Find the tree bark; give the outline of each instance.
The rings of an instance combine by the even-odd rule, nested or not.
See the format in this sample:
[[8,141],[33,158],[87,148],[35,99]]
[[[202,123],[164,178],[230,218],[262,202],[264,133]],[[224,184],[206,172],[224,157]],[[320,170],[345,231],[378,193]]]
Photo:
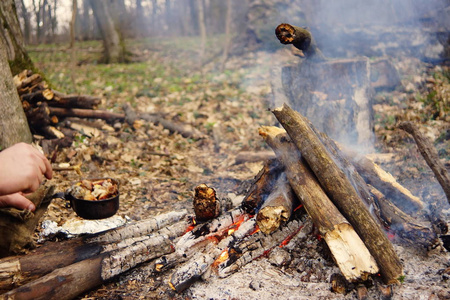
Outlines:
[[381,274],[385,282],[390,284],[399,282],[399,278],[404,273],[399,259],[392,245],[383,231],[377,223],[364,203],[359,197],[357,193],[344,173],[331,158],[327,150],[309,126],[304,117],[286,105],[272,111],[278,120],[286,130],[289,135],[319,180],[326,193],[330,196],[333,202],[346,218],[354,227],[379,265]]
[[336,262],[346,279],[350,281],[367,280],[368,276],[378,272],[377,264],[371,254],[355,231],[357,225],[351,226],[348,222],[325,193],[312,172],[302,160],[301,156],[294,144],[291,142],[285,131],[277,127],[271,127],[265,126],[260,129],[260,134],[275,152],[278,158],[286,168],[286,174],[289,180],[290,185],[301,201],[312,220],[325,240]]
[[96,21],[101,33],[103,41],[104,48],[104,52],[103,63],[116,63],[125,61],[124,56],[124,50],[121,43],[120,37],[117,31],[114,26],[114,22],[108,9],[107,3],[106,1],[90,0],[90,2]]
[[3,41],[0,39],[0,96],[0,107],[3,107],[0,111],[0,151],[19,142],[31,143],[32,138],[28,123],[19,98],[17,92],[7,60],[3,45]]
[[31,69],[36,71],[35,67],[24,48],[23,36],[17,16],[14,0],[5,0],[0,2],[0,38],[2,41],[2,48],[7,50],[6,51],[7,58],[10,63],[12,75],[14,75],[20,72],[24,69]]

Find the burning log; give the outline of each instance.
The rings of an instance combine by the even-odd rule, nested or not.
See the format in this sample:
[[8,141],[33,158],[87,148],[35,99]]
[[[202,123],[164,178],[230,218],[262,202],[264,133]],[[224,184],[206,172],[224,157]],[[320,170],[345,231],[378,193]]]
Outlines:
[[219,241],[217,245],[213,243],[212,247],[204,252],[197,253],[193,258],[184,265],[175,271],[170,277],[169,284],[173,290],[180,292],[184,290],[192,284],[196,280],[200,278],[210,267],[213,262],[219,257],[222,252],[231,246],[234,241],[239,240],[254,230],[255,224],[255,219],[250,219],[240,225],[239,228],[234,231],[226,237]]
[[447,198],[449,205],[450,203],[450,177],[446,169],[439,159],[439,156],[436,150],[432,145],[432,144],[419,130],[412,122],[402,122],[398,127],[402,129],[413,136],[414,139],[420,152],[429,166],[432,170],[443,189]]
[[366,157],[341,146],[340,148],[345,156],[354,165],[358,172],[364,179],[366,183],[375,187],[384,194],[389,196],[391,201],[401,210],[410,214],[415,214],[423,210],[424,206],[423,202],[419,198],[415,196],[407,189],[398,183],[394,177],[389,173],[385,171],[378,165]]
[[290,219],[294,206],[297,201],[285,174],[283,172],[279,177],[275,184],[274,190],[272,192],[265,201],[258,213],[256,219],[260,230],[265,234],[269,234],[278,229],[281,225],[286,223]]
[[404,239],[415,245],[420,245],[424,247],[429,248],[435,244],[437,240],[437,235],[430,227],[420,223],[404,212],[392,203],[386,199],[384,195],[377,189],[369,184],[370,191],[380,208],[383,220],[385,220],[391,232],[397,234]]
[[308,125],[303,116],[296,112],[286,105],[282,107],[272,110],[275,116],[285,129],[318,179],[322,186],[333,202],[346,218],[353,226],[375,259],[380,269],[380,271],[386,283],[399,283],[398,279],[403,273],[402,267],[399,259],[386,235],[371,215],[368,209],[360,198],[348,179],[342,171],[331,158],[323,144]]
[[194,206],[194,210],[197,221],[206,221],[212,219],[216,217],[220,214],[220,202],[216,195],[215,189],[209,187],[205,184],[201,184],[195,188],[195,193],[193,202]]
[[263,167],[255,177],[254,181],[250,189],[247,193],[242,203],[243,209],[249,214],[254,215],[259,208],[262,204],[264,200],[270,193],[274,187],[277,178],[282,172],[284,168],[278,160],[274,159],[270,159],[265,162]]
[[217,265],[218,277],[223,278],[229,276],[239,270],[240,268],[254,260],[268,254],[273,248],[297,243],[299,239],[303,239],[312,232],[312,223],[309,218],[302,222],[301,220],[295,219],[291,221],[274,233],[267,235],[259,231],[256,232],[248,236],[228,249],[228,256]]
[[313,38],[310,32],[305,28],[303,28],[284,23],[277,26],[275,33],[281,44],[291,44],[297,48],[297,49],[302,50],[306,57],[311,59],[323,61],[326,60],[324,56],[318,47]]
[[[39,248],[35,251],[23,256],[8,257],[0,260],[0,290],[8,290],[49,273],[53,270],[71,265],[82,260],[88,259],[102,253],[129,246],[140,240],[141,241],[149,238],[157,234],[150,235],[158,230],[160,235],[165,234],[173,238],[175,233],[184,232],[189,223],[188,221],[179,221],[186,216],[186,211],[165,213],[164,214],[100,233],[93,236],[68,240],[64,242],[54,243],[48,243]],[[174,224],[167,228],[163,228],[169,224]]]
[[269,127],[265,126],[260,129],[260,134],[272,148],[280,160],[286,168],[286,174],[290,184],[302,203],[327,244],[336,262],[346,279],[350,281],[366,280],[370,274],[374,274],[378,272],[377,264],[369,251],[353,228],[334,205],[325,193],[315,177],[307,166],[302,160],[300,154],[293,143],[292,143],[284,130],[276,127]]

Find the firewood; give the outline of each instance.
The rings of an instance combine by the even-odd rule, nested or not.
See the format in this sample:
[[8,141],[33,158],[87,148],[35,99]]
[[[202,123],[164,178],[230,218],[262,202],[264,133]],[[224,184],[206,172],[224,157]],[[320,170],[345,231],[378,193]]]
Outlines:
[[162,235],[157,235],[156,237],[139,242],[127,247],[110,252],[104,253],[55,270],[48,274],[2,295],[0,299],[72,299],[80,294],[97,286],[109,279],[130,269],[139,264],[173,251],[169,238]]
[[218,276],[221,278],[227,277],[239,270],[240,268],[254,260],[268,254],[273,248],[282,246],[282,243],[290,239],[294,243],[304,239],[312,230],[312,223],[310,219],[308,219],[304,222],[297,219],[294,219],[274,233],[267,235],[259,231],[246,237],[241,241],[237,241],[233,246],[228,249],[228,257],[218,264],[217,267]]
[[71,109],[67,108],[53,107],[49,107],[50,113],[51,115],[55,115],[59,117],[70,117],[89,118],[93,118],[106,120],[107,122],[122,121],[124,120],[125,116],[124,114],[116,113],[111,112],[103,110],[79,109],[75,108]]
[[374,187],[369,185],[370,190],[380,208],[380,211],[382,215],[382,219],[386,221],[388,226],[393,234],[398,234],[402,239],[410,242],[410,244],[417,245],[427,248],[429,248],[436,244],[438,238],[435,232],[431,229],[432,228],[413,218],[401,210],[386,198],[379,190]]
[[186,215],[186,211],[179,212],[171,212],[106,231],[90,236],[72,239],[61,242],[50,242],[45,244],[27,255],[21,256],[8,257],[0,260],[0,290],[9,290],[17,286],[42,276],[58,268],[68,266],[79,261],[87,259],[104,252],[110,251],[131,245],[138,240],[148,239],[152,235],[165,235],[173,238],[182,234],[190,224],[186,221],[179,221]]
[[346,218],[353,226],[375,259],[380,269],[381,274],[386,283],[397,283],[404,272],[399,259],[386,235],[371,215],[371,213],[360,198],[348,179],[331,158],[324,146],[308,125],[303,116],[286,105],[282,107],[272,110],[275,116],[285,129],[318,179],[320,183],[333,202]]
[[281,174],[284,169],[284,167],[278,160],[274,159],[267,160],[262,168],[256,176],[249,190],[243,200],[241,205],[245,211],[249,214],[254,215],[263,203],[263,199],[269,195],[271,191],[274,187],[277,177]]
[[88,96],[84,95],[66,95],[57,91],[53,91],[54,95],[53,101],[49,102],[49,106],[58,107],[73,108],[92,109],[96,109],[100,103],[101,99],[97,97]]
[[275,33],[281,44],[293,44],[297,49],[302,50],[306,57],[322,61],[326,59],[315,42],[311,34],[307,29],[295,26],[288,24],[284,23],[277,26]]
[[402,129],[413,136],[414,139],[420,152],[429,166],[432,170],[443,189],[447,198],[449,205],[450,203],[450,176],[442,162],[440,161],[439,156],[436,150],[431,141],[427,138],[419,131],[418,127],[411,122],[402,122],[398,127]]
[[278,158],[286,168],[286,174],[292,188],[299,198],[314,223],[327,244],[339,268],[348,281],[366,280],[369,275],[374,274],[378,272],[377,264],[369,251],[353,228],[335,206],[325,193],[314,175],[304,161],[302,161],[301,155],[284,130],[277,127],[271,127],[265,126],[260,129],[260,134],[274,151]]
[[217,217],[220,213],[220,202],[216,195],[216,191],[213,188],[209,187],[205,184],[201,184],[195,187],[195,191],[194,198],[193,202],[195,215],[197,221],[206,221]]
[[189,261],[174,272],[170,277],[169,284],[173,290],[180,292],[189,287],[193,282],[201,277],[218,257],[225,250],[234,242],[241,239],[248,234],[253,231],[256,223],[254,218],[242,223],[238,229],[221,240],[217,245],[214,243],[205,249],[205,252],[196,253],[196,255]]
[[389,173],[385,171],[378,165],[363,155],[357,153],[341,145],[339,147],[347,158],[349,159],[364,179],[366,183],[375,187],[385,195],[389,195],[390,200],[399,208],[406,213],[414,215],[422,211],[424,207],[423,203],[419,198],[415,196],[407,189],[396,181],[396,179]]
[[263,233],[268,234],[272,233],[289,220],[295,205],[298,200],[295,196],[285,174],[284,173],[280,175],[275,184],[274,190],[270,194],[264,202],[258,213],[256,218],[259,228]]
[[54,97],[54,92],[49,89],[43,89],[45,90],[40,90],[32,93],[24,94],[20,97],[22,101],[26,101],[31,104],[35,104],[41,101],[49,101],[53,99]]

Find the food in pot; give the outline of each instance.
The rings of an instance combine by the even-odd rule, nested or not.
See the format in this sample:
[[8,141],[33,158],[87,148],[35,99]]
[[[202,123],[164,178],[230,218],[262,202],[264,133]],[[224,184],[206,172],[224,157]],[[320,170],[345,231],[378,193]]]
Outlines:
[[70,187],[68,191],[70,195],[78,199],[81,199],[94,201],[106,199],[116,196],[118,194],[118,190],[117,183],[108,177],[107,179],[91,180],[83,180]]

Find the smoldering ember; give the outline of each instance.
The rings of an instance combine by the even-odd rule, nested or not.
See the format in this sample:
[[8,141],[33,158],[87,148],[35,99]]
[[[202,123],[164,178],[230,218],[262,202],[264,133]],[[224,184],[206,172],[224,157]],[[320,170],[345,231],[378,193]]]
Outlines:
[[[375,6],[364,1],[338,1],[328,4],[311,1],[226,1],[219,5],[228,12],[214,23],[215,1],[201,1],[183,7],[198,17],[197,38],[176,36],[174,23],[176,0],[170,5],[147,1],[140,9],[153,11],[152,26],[160,26],[162,32],[150,35],[152,42],[142,42],[136,33],[131,64],[99,64],[90,56],[100,54],[91,45],[63,54],[71,58],[72,75],[53,50],[28,45],[32,59],[43,72],[26,68],[14,74],[13,81],[36,145],[52,163],[54,176],[27,197],[37,206],[36,212],[0,207],[0,299],[450,299],[450,236],[447,229],[450,218],[449,134],[450,52],[449,4],[441,0],[433,0],[425,6],[421,1],[405,0]],[[54,81],[80,88],[64,92],[54,86]],[[248,21],[247,29],[240,28],[232,16]],[[92,70],[102,75],[89,82]],[[223,25],[225,40],[215,25]],[[185,25],[185,32],[196,29]],[[163,15],[169,18],[161,25]]]

